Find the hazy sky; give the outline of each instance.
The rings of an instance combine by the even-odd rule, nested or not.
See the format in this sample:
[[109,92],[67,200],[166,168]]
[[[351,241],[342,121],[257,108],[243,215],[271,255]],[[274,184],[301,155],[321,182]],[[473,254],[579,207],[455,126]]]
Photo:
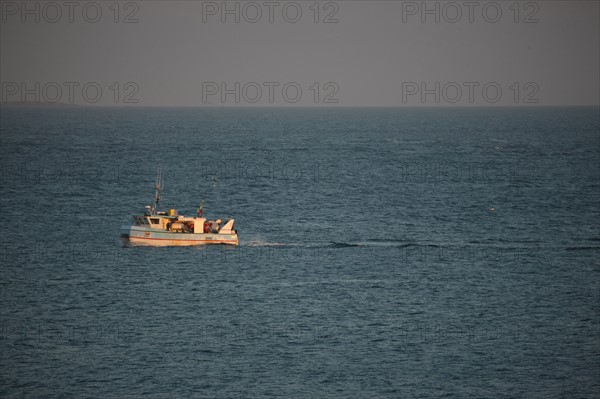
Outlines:
[[104,105],[181,106],[266,105],[315,106],[503,105],[599,105],[600,11],[598,1],[426,1],[295,1],[230,1],[226,2],[168,1],[27,2],[1,1],[1,61],[2,101],[40,100]]

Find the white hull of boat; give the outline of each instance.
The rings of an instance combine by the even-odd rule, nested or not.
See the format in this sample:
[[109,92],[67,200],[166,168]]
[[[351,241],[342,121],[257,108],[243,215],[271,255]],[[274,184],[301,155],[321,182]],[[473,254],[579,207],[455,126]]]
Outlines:
[[238,245],[238,238],[237,234],[199,233],[179,233],[149,228],[145,228],[136,226],[121,226],[121,239],[126,246],[154,246],[158,247],[171,246],[185,246],[208,245],[222,244],[229,245]]

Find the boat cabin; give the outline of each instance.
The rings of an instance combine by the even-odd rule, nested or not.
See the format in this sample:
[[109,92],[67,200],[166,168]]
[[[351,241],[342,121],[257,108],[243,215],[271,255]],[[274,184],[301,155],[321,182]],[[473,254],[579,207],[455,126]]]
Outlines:
[[148,228],[158,229],[177,233],[212,234],[235,234],[233,227],[234,220],[227,220],[225,224],[221,227],[222,219],[210,220],[200,217],[186,217],[170,210],[168,214],[163,212],[153,215],[134,216],[133,218],[136,225]]

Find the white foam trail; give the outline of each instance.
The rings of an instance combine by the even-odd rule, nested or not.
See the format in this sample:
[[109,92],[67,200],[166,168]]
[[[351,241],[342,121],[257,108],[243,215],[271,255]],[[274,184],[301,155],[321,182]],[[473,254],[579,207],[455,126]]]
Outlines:
[[248,241],[250,242],[240,243],[240,246],[255,247],[266,247],[285,246],[290,246],[290,244],[284,243],[275,242],[257,241]]

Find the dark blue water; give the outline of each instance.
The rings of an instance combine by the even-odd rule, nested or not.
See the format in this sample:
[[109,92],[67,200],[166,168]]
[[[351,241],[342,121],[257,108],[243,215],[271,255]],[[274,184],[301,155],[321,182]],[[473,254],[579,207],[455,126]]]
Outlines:
[[[2,397],[84,397],[125,398],[222,397],[583,398],[600,397],[600,127],[599,108],[331,109],[140,109],[26,107],[1,109],[1,278],[0,393]],[[163,205],[192,214],[202,198],[209,216],[235,217],[242,244],[236,248],[123,248],[118,240],[119,227],[152,199],[154,178],[160,165],[166,177]]]

